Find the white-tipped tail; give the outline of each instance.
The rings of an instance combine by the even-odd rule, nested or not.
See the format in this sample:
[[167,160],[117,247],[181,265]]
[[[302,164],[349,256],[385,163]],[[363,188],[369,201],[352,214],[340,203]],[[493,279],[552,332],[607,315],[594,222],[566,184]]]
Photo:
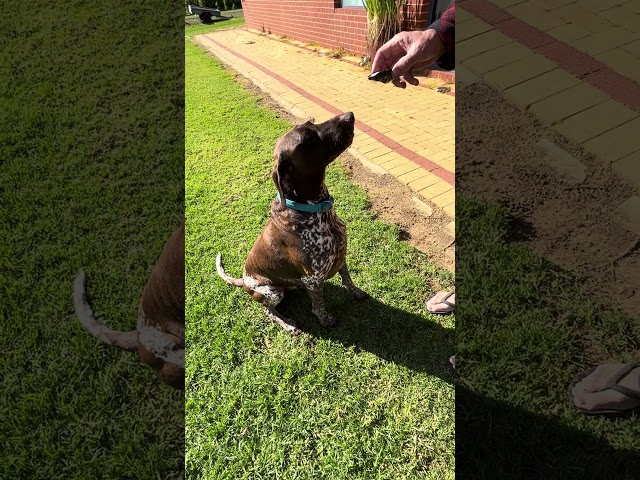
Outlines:
[[138,332],[135,330],[128,332],[123,332],[115,331],[98,323],[87,300],[85,287],[86,277],[84,271],[80,270],[73,284],[73,296],[76,313],[80,321],[90,333],[103,342],[130,351],[137,351]]
[[222,267],[221,255],[219,252],[216,258],[216,269],[220,277],[226,282],[232,285],[240,287],[244,286],[243,279],[237,279],[230,276],[225,272],[223,266]]

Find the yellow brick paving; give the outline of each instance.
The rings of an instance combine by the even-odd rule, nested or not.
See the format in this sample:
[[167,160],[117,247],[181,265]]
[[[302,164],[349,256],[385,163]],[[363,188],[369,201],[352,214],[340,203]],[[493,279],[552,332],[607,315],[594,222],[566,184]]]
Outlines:
[[[430,89],[417,87],[400,90],[389,84],[385,85],[367,80],[367,72],[361,68],[338,60],[319,56],[315,53],[244,30],[227,30],[194,37],[196,41],[209,50],[223,62],[253,82],[294,115],[323,121],[334,114],[234,54],[216,45],[212,39],[294,84],[300,89],[342,111],[353,111],[357,120],[376,130],[400,145],[426,158],[451,173],[455,173],[455,97],[438,93]],[[381,143],[357,128],[353,144],[354,153],[379,166],[408,186],[424,200],[444,210],[448,216],[455,219],[455,202],[454,187],[445,181]]]
[[[461,4],[457,10],[457,59],[466,69],[503,93],[510,102],[536,116],[541,122],[582,146],[607,164],[626,182],[632,183],[640,193],[640,115],[636,112],[524,46],[473,15]],[[537,0],[488,0],[493,4],[503,9],[516,18],[592,57],[628,79],[640,84],[640,2],[632,0]],[[625,212],[640,219],[640,202],[636,200],[627,203]]]

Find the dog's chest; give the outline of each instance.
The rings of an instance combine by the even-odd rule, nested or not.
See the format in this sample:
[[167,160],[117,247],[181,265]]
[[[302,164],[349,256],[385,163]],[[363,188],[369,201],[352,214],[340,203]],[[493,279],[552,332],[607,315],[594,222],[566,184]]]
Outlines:
[[295,233],[299,236],[304,254],[308,261],[314,274],[322,276],[328,274],[338,260],[344,258],[346,247],[346,227],[333,211],[311,214],[295,224],[293,228]]

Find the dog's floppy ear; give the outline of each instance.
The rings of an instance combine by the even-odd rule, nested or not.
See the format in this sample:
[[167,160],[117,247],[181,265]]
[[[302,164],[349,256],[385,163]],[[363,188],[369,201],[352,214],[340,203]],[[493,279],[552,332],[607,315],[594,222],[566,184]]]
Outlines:
[[286,208],[285,201],[285,187],[294,188],[292,184],[292,172],[294,168],[293,158],[302,143],[302,134],[298,129],[294,128],[285,135],[279,139],[274,149],[274,156],[275,162],[272,174],[272,178],[277,188],[280,195],[281,201],[278,209],[282,210]]
[[285,155],[281,152],[277,153],[275,164],[272,173],[272,178],[275,184],[277,189],[280,196],[280,202],[278,210],[283,210],[285,207],[285,198],[284,193],[283,184],[285,180],[286,171],[288,168],[287,164],[288,160],[284,159]]

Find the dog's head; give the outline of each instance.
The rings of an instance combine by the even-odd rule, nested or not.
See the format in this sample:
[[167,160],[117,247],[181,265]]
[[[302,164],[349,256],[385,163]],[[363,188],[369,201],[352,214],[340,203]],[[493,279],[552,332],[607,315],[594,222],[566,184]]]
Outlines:
[[285,195],[295,191],[304,196],[305,189],[311,191],[322,184],[326,167],[350,146],[353,140],[355,119],[352,112],[348,112],[316,125],[309,121],[303,124],[297,125],[278,140],[274,152],[275,163],[272,176],[280,195],[284,199]]

